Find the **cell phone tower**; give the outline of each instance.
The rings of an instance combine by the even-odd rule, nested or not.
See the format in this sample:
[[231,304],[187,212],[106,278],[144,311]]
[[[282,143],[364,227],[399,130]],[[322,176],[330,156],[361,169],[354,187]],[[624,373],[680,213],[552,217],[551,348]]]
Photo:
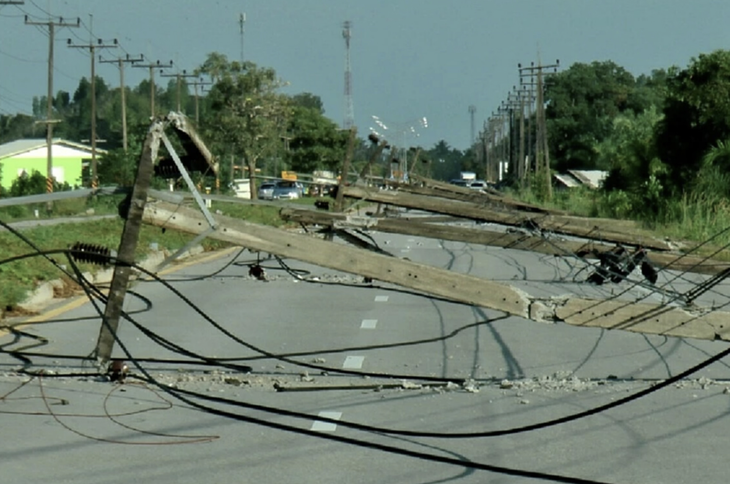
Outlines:
[[345,40],[346,51],[345,54],[344,92],[345,102],[343,126],[343,129],[351,129],[354,125],[354,106],[352,92],[352,76],[350,58],[350,49],[351,31],[352,23],[349,21],[344,21],[342,35]]

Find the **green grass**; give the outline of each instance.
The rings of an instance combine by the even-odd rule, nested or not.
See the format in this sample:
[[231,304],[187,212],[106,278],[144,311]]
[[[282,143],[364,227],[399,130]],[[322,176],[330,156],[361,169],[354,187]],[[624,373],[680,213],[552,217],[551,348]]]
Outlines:
[[[43,250],[67,249],[77,242],[94,243],[117,251],[124,223],[121,218],[40,227],[22,230],[22,234]],[[60,278],[61,274],[51,263],[40,256],[0,265],[0,309],[8,309],[25,299],[29,291],[42,282]],[[136,253],[136,262],[142,261],[151,250],[149,245],[156,242],[160,250],[165,249],[172,252],[186,245],[195,236],[172,230],[165,230],[147,225],[142,225]],[[278,227],[287,225],[278,216],[280,207],[219,202],[212,202],[212,211],[219,210],[225,215],[255,223]],[[53,216],[72,216],[82,214],[90,207],[94,208],[95,214],[116,213],[119,197],[99,197],[98,201],[72,200],[54,203]],[[32,248],[10,232],[0,232],[0,258],[4,259],[33,252]],[[34,219],[32,206],[7,207],[0,212],[0,219],[6,222],[24,220],[30,218]],[[230,245],[210,238],[202,242],[204,250],[213,250]],[[80,263],[81,270],[95,272],[98,267]],[[306,198],[293,202],[305,205],[312,205],[315,199]],[[60,263],[69,265],[64,255],[57,255],[53,258]],[[14,217],[7,214],[8,209],[24,209],[14,211]],[[43,211],[43,218],[49,218],[45,213],[45,204],[38,209]]]
[[306,197],[304,198],[290,201],[272,206],[273,205],[248,205],[236,203],[213,201],[211,211],[219,210],[223,215],[238,218],[249,222],[279,227],[284,226],[286,223],[280,219],[279,214],[280,209],[286,203],[296,204],[306,206],[313,206],[315,199]]
[[[726,231],[730,225],[730,205],[727,200],[719,198],[709,198],[702,195],[690,194],[678,199],[664,200],[656,214],[649,214],[635,206],[641,202],[634,201],[624,193],[616,192],[606,194],[585,187],[554,192],[553,200],[546,202],[529,190],[509,193],[514,197],[523,201],[549,208],[560,209],[577,216],[611,218],[632,223],[635,229],[649,231],[656,237],[682,242],[690,248],[713,237],[711,242],[696,252],[696,255],[707,256],[717,251],[724,246],[730,244],[730,230]],[[730,251],[724,249],[712,257],[720,260],[730,260]]]
[[[82,198],[63,200],[53,202],[53,209],[49,214],[45,203],[12,206],[0,208],[0,219],[7,223],[27,220],[42,219],[86,215],[87,210],[93,209],[93,215],[104,215],[117,213],[117,207],[119,203],[124,197],[123,195],[97,197],[96,200]],[[35,216],[35,210],[38,210],[38,217]]]
[[[67,249],[77,242],[96,244],[116,250],[119,244],[124,223],[123,219],[108,219],[78,223],[39,227],[22,231],[22,234],[43,250]],[[0,308],[11,308],[26,297],[26,294],[38,284],[45,281],[60,278],[62,274],[48,261],[41,257],[36,257],[0,265]],[[167,229],[164,233],[159,228],[143,225],[141,230],[135,258],[138,263],[151,251],[150,243],[157,243],[159,248],[174,251],[183,246],[195,236]],[[0,237],[0,249],[3,259],[34,252],[32,248],[10,232],[1,232]],[[212,239],[206,239],[202,245],[207,250],[212,250],[229,245]],[[86,264],[80,264],[81,271],[95,272],[99,267]],[[64,254],[51,256],[59,263],[69,265]]]

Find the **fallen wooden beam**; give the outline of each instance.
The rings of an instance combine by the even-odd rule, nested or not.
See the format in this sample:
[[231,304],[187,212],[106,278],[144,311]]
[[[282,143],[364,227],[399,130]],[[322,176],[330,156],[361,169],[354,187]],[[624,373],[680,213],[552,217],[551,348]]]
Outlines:
[[[209,237],[255,250],[295,259],[336,270],[357,274],[455,301],[492,309],[538,321],[563,322],[577,326],[596,327],[670,336],[730,341],[730,313],[724,312],[692,311],[664,305],[626,302],[616,300],[602,301],[571,297],[565,298],[535,298],[514,287],[409,261],[335,244],[313,237],[249,223],[229,217],[217,216],[217,228]],[[194,210],[159,201],[146,204],[143,217],[145,223],[195,234],[208,230],[207,220]]]
[[422,195],[435,196],[449,199],[465,201],[476,203],[491,203],[514,209],[538,213],[565,214],[567,212],[537,206],[516,200],[506,196],[495,190],[489,190],[485,192],[471,189],[467,187],[462,187],[421,177],[417,178],[422,181],[422,186],[402,184],[397,188],[401,191]]
[[[356,227],[388,233],[392,233],[506,248],[567,257],[593,249],[597,253],[609,251],[616,246],[589,241],[562,240],[531,235],[527,233],[507,233],[478,228],[437,224],[412,220],[348,216],[329,212],[316,212],[309,210],[286,208],[280,210],[280,216],[285,220],[303,224],[342,227]],[[712,275],[716,274],[730,267],[730,263],[707,259],[703,257],[648,250],[647,253],[651,261],[661,270],[666,269]],[[585,258],[594,259],[595,255],[586,252]]]
[[538,228],[550,232],[599,240],[604,242],[643,247],[658,250],[670,250],[670,245],[666,242],[656,240],[647,235],[634,235],[612,230],[608,221],[602,221],[600,227],[597,225],[589,226],[589,219],[580,219],[568,216],[531,214],[523,212],[495,210],[485,205],[388,190],[369,190],[354,186],[347,186],[342,188],[345,197],[457,216],[480,221],[491,222],[509,226]]
[[[489,307],[522,316],[528,316],[528,301],[523,292],[514,288],[471,276],[465,275],[351,247],[335,244],[313,237],[246,222],[231,217],[215,216],[219,226],[209,237],[239,245],[252,250],[265,252],[303,261],[332,269],[360,275],[410,288],[455,301],[479,305],[489,300]],[[193,210],[160,201],[146,204],[143,221],[150,224],[195,234],[199,234],[208,228],[202,215]]]

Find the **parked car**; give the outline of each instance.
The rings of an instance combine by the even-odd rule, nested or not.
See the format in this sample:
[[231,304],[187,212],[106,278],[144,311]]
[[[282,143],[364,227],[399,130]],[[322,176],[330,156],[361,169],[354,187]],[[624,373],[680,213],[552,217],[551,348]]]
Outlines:
[[486,191],[487,187],[487,183],[485,181],[481,180],[474,180],[469,184],[469,188],[476,190]]
[[274,194],[276,183],[266,182],[260,185],[258,192],[258,198],[262,200],[274,200]]
[[452,179],[449,183],[457,186],[466,187],[470,186],[467,180],[459,179]]
[[301,189],[296,182],[290,181],[282,181],[276,183],[274,187],[272,196],[274,200],[281,199],[297,199],[301,197]]

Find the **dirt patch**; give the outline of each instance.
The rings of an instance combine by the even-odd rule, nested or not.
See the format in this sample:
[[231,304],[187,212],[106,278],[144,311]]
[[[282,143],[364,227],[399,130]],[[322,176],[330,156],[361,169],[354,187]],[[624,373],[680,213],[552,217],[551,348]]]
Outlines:
[[39,312],[25,309],[17,306],[6,306],[6,307],[2,314],[2,317],[5,318],[24,317],[35,316],[39,314]]
[[81,286],[67,276],[62,276],[61,279],[62,284],[54,285],[53,290],[53,294],[54,298],[62,299],[72,297],[76,295],[81,294],[83,290]]

